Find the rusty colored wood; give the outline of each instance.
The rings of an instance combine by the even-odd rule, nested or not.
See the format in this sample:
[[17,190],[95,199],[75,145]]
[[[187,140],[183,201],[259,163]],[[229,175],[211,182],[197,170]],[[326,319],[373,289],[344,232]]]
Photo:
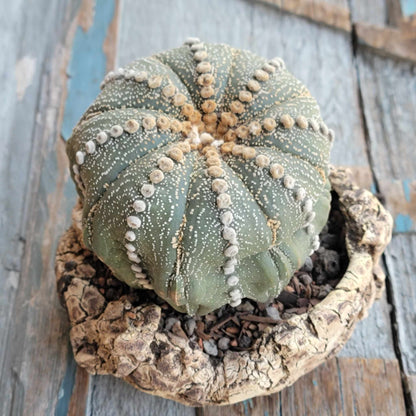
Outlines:
[[416,149],[414,142],[416,135],[416,120],[414,116],[416,109],[416,74],[414,65],[374,55],[365,50],[358,50],[357,61],[360,87],[365,121],[368,132],[369,149],[372,162],[372,168],[375,175],[379,190],[385,197],[386,205],[395,218],[395,232],[401,232],[416,231],[416,163]]
[[400,29],[387,27],[381,27],[360,22],[356,22],[355,25],[355,30],[359,44],[368,47],[375,49],[381,54],[394,57],[413,62],[416,62],[416,31],[410,31],[406,32]]
[[[359,43],[375,50],[379,53],[410,61],[416,63],[416,33],[413,25],[403,20],[400,10],[400,6],[396,0],[379,0],[376,4],[364,2],[354,2],[352,10],[352,18],[354,22],[354,32]],[[317,23],[348,32],[352,30],[349,7],[320,0],[260,0],[264,3],[270,4],[285,12],[309,19]],[[398,27],[386,27],[387,22]]]
[[402,388],[399,365],[397,360],[391,360],[375,359],[369,360],[357,358],[343,358],[338,360],[340,379],[340,383],[342,387],[343,403],[343,414],[348,415],[356,414],[361,415],[388,415],[392,414],[397,415],[406,415],[406,411]]
[[70,400],[68,410],[68,416],[84,416],[86,411],[86,406],[89,386],[89,382],[90,378],[86,370],[78,366],[76,370],[75,381],[74,386]]
[[340,29],[347,32],[351,30],[351,22],[349,10],[347,6],[337,4],[333,2],[329,2],[322,0],[260,0],[273,5],[285,12],[291,13],[301,17],[306,18],[321,24],[329,26],[333,28]]
[[117,56],[118,36],[119,32],[120,10],[120,0],[115,0],[115,9],[114,13],[113,18],[108,28],[106,37],[103,44],[103,50],[106,57],[106,71],[108,72],[115,68]]

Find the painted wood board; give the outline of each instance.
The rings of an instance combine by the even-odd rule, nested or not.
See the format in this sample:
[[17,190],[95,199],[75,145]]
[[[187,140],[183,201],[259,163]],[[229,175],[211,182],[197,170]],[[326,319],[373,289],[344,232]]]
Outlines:
[[350,9],[353,22],[364,22],[370,24],[381,26],[385,26],[387,22],[388,10],[388,0],[374,0],[368,1],[356,0],[352,0]]
[[[0,162],[2,186],[0,190],[1,210],[1,236],[2,274],[5,284],[0,296],[0,328],[2,377],[0,383],[0,414],[53,414],[59,399],[59,392],[66,371],[68,347],[66,333],[68,329],[66,317],[55,296],[55,281],[53,269],[55,245],[58,234],[63,231],[73,197],[73,186],[66,187],[68,172],[62,155],[63,143],[57,142],[58,132],[56,128],[60,115],[60,98],[63,92],[62,73],[62,63],[65,59],[64,41],[77,4],[59,1],[40,1],[30,6],[19,2],[2,2],[2,24],[6,31],[2,52],[10,77],[5,67],[1,69],[6,103],[3,124],[7,132],[1,138],[3,151]],[[43,382],[38,379],[41,373]]]
[[386,253],[386,262],[389,272],[396,317],[400,349],[403,362],[403,366],[406,373],[411,375],[416,376],[416,303],[416,262],[415,258],[416,250],[416,235],[407,233],[395,235],[392,243],[388,247]]
[[[395,234],[385,254],[385,259],[389,282],[390,296],[393,302],[395,336],[402,366],[405,372],[404,381],[411,379],[416,373],[415,361],[416,353],[416,334],[414,329],[416,289],[414,278],[416,267],[414,235],[416,228],[416,166],[414,162],[416,155],[415,143],[416,131],[416,121],[414,116],[416,108],[416,72],[414,64],[373,55],[367,50],[359,48],[357,55],[358,70],[363,107],[368,134],[369,152],[377,186],[385,200],[385,204],[392,214],[395,222],[394,229]],[[409,393],[408,405],[414,407],[416,402]]]
[[[34,10],[33,19],[29,18],[31,10],[24,8],[22,1],[4,3],[0,19],[3,32],[0,41],[2,56],[0,63],[1,95],[3,104],[0,119],[3,134],[0,135],[0,182],[0,274],[3,280],[3,285],[0,295],[0,345],[6,345],[9,334],[9,327],[12,317],[13,305],[20,282],[20,274],[22,267],[22,257],[25,247],[27,202],[29,170],[31,159],[31,150],[34,145],[32,137],[36,124],[37,100],[41,90],[42,72],[42,62],[48,55],[49,37],[50,31],[56,26],[55,18],[60,18],[61,11],[57,1],[51,2],[50,11],[46,16],[42,16],[44,20],[45,32],[34,37],[40,24],[40,13]],[[10,370],[9,365],[4,362],[6,351],[2,347],[0,356],[1,368],[7,368],[8,376]]]
[[150,395],[139,391],[125,382],[112,376],[95,376],[91,378],[90,391],[87,403],[86,416],[113,416],[124,415],[147,416],[161,415],[168,416],[195,416],[195,408],[185,406],[173,401]]
[[236,405],[219,407],[211,406],[196,410],[198,416],[264,416],[268,415],[291,416],[311,415],[330,416],[357,415],[406,415],[405,406],[401,392],[401,383],[399,366],[397,360],[349,358],[334,358],[298,380],[295,384],[279,393],[266,397],[250,399]]
[[414,65],[376,56],[363,51],[358,57],[360,83],[362,92],[365,117],[368,129],[369,144],[372,160],[373,170],[377,180],[380,192],[384,195],[387,208],[392,212],[395,222],[395,232],[416,231],[416,163],[416,147],[414,143],[416,135],[416,119],[414,115],[416,111],[416,69]]
[[279,8],[279,10],[299,16],[313,21],[320,24],[345,31],[351,31],[351,20],[348,5],[346,0],[261,0],[262,2],[267,3]]

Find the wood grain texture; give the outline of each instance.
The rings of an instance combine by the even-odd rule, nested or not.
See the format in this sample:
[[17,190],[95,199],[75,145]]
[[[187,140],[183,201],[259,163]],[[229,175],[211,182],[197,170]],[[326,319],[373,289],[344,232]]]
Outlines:
[[89,383],[90,379],[89,375],[86,370],[78,366],[77,365],[76,372],[73,390],[71,396],[68,408],[68,416],[82,416],[86,414],[87,397],[89,389]]
[[416,135],[416,119],[414,115],[416,111],[416,70],[414,65],[380,57],[361,50],[357,60],[365,117],[368,130],[369,145],[373,169],[380,191],[385,197],[387,207],[393,214],[395,221],[395,232],[416,231],[416,163],[416,147],[414,143]]
[[405,373],[416,376],[416,310],[415,306],[416,292],[416,262],[415,258],[416,248],[416,234],[400,234],[394,236],[393,240],[386,252],[386,262],[390,277],[393,299],[395,305],[399,343]]
[[292,386],[279,393],[266,397],[254,398],[232,406],[214,407],[206,407],[197,410],[197,416],[256,416],[275,415],[279,416],[288,415],[298,416],[303,415],[340,416],[347,415],[402,415],[406,414],[401,388],[400,372],[397,360],[346,358],[333,358],[299,380]]
[[355,31],[357,38],[359,44],[370,48],[374,48],[379,54],[401,59],[415,63],[416,61],[416,30],[404,30],[396,28],[382,27],[359,22],[355,23]]
[[[116,55],[120,4],[119,0],[105,0],[98,3],[93,0],[83,0],[75,21],[74,40],[71,46],[71,59],[67,66],[67,72],[71,75],[68,81],[63,114],[61,134],[64,140],[68,139],[75,124],[87,107],[99,93],[99,84],[106,72],[114,66]],[[78,368],[67,393],[69,402],[64,404],[69,407],[68,411],[69,415],[81,415],[85,414],[87,402],[92,403],[90,383],[94,383],[85,370]],[[74,363],[72,354],[70,364]]]
[[369,1],[355,0],[350,1],[350,7],[351,15],[353,22],[362,22],[370,24],[377,25],[382,27],[385,26],[388,20],[388,4],[386,0],[373,0]]
[[[65,333],[68,329],[66,316],[53,294],[55,290],[53,266],[56,239],[65,227],[65,219],[73,199],[73,185],[66,186],[68,175],[61,142],[57,142],[58,132],[56,127],[60,116],[60,99],[63,93],[62,72],[62,63],[65,59],[64,39],[77,3],[54,1],[40,1],[30,6],[21,2],[3,2],[2,24],[7,28],[2,49],[6,56],[1,72],[5,87],[2,91],[7,94],[3,99],[6,103],[3,124],[7,132],[0,139],[3,150],[0,159],[2,185],[0,190],[1,210],[1,232],[2,274],[5,283],[0,295],[0,329],[2,377],[0,383],[0,414],[27,415],[52,414],[59,401],[59,395],[67,365],[67,344]],[[40,382],[38,376],[42,375],[47,382]]]
[[272,4],[280,9],[280,10],[294,14],[298,16],[313,20],[315,22],[346,31],[351,31],[351,23],[349,9],[345,1],[307,0],[260,0],[266,3]]
[[397,360],[392,361],[379,359],[366,360],[364,359],[344,358],[338,360],[340,383],[342,387],[343,414],[350,415],[405,415],[406,413],[402,390],[399,366]]
[[399,358],[404,371],[403,382],[411,386],[406,403],[410,412],[415,410],[415,402],[414,383],[408,382],[415,376],[416,336],[414,327],[415,317],[414,300],[416,296],[416,286],[414,282],[414,276],[416,268],[414,233],[416,229],[416,166],[414,162],[416,155],[414,140],[416,136],[416,121],[414,115],[416,108],[416,81],[414,64],[378,56],[363,48],[357,48],[357,65],[363,108],[368,136],[369,153],[377,187],[384,197],[386,205],[394,217],[396,233],[385,255],[391,297],[393,304],[395,322],[393,323]]
[[173,401],[143,393],[137,390],[123,381],[112,376],[95,376],[91,378],[90,394],[88,399],[86,416],[112,416],[125,415],[148,416],[160,415],[169,416],[195,416],[195,408],[185,406]]

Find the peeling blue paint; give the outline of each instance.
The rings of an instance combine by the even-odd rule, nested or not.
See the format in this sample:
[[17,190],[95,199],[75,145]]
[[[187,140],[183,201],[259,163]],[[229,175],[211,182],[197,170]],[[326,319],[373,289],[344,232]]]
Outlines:
[[79,25],[76,31],[72,49],[71,59],[67,71],[69,77],[67,87],[68,92],[65,105],[64,115],[61,133],[66,141],[70,136],[73,128],[87,108],[91,104],[98,94],[100,90],[99,85],[105,75],[106,69],[106,57],[103,51],[103,44],[105,40],[109,26],[113,18],[115,10],[115,0],[100,0],[98,4],[95,8],[95,13],[92,26],[85,32]]
[[55,410],[55,416],[60,416],[67,415],[70,401],[75,382],[76,367],[77,367],[76,363],[73,356],[72,349],[70,343],[68,343],[67,364],[66,370],[59,389],[58,394],[58,398]]
[[247,416],[249,416],[248,405],[247,401],[246,399],[243,403],[244,409],[244,414]]
[[404,16],[408,17],[414,14],[416,14],[416,0],[400,0],[402,12]]
[[370,185],[370,190],[372,194],[377,194],[377,190],[376,185],[374,182]]
[[411,197],[410,196],[410,184],[412,182],[408,179],[402,181],[402,184],[405,198],[407,202],[410,202]]
[[315,387],[319,386],[318,385],[318,382],[314,379],[313,378],[312,382]]
[[396,218],[395,219],[395,225],[394,232],[401,233],[407,232],[411,231],[412,227],[412,220],[409,215],[405,214],[397,214]]
[[253,400],[251,398],[244,401],[243,402],[244,410],[244,414],[247,416],[249,416],[250,415],[249,408],[252,409],[253,409],[254,403],[253,405]]

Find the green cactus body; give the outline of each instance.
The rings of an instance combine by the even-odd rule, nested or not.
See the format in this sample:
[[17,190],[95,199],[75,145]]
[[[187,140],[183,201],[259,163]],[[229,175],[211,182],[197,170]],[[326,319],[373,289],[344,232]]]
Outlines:
[[107,75],[102,85],[102,91],[75,128],[67,146],[72,172],[83,207],[83,241],[112,271],[117,278],[136,288],[152,289],[176,309],[189,314],[204,314],[228,303],[236,307],[244,296],[263,303],[281,291],[295,270],[301,266],[308,255],[319,247],[318,234],[326,222],[330,206],[330,185],[328,179],[328,161],[333,134],[322,121],[317,104],[305,87],[288,72],[279,58],[268,61],[251,53],[220,44],[206,44],[191,38],[182,47],[140,60]]

